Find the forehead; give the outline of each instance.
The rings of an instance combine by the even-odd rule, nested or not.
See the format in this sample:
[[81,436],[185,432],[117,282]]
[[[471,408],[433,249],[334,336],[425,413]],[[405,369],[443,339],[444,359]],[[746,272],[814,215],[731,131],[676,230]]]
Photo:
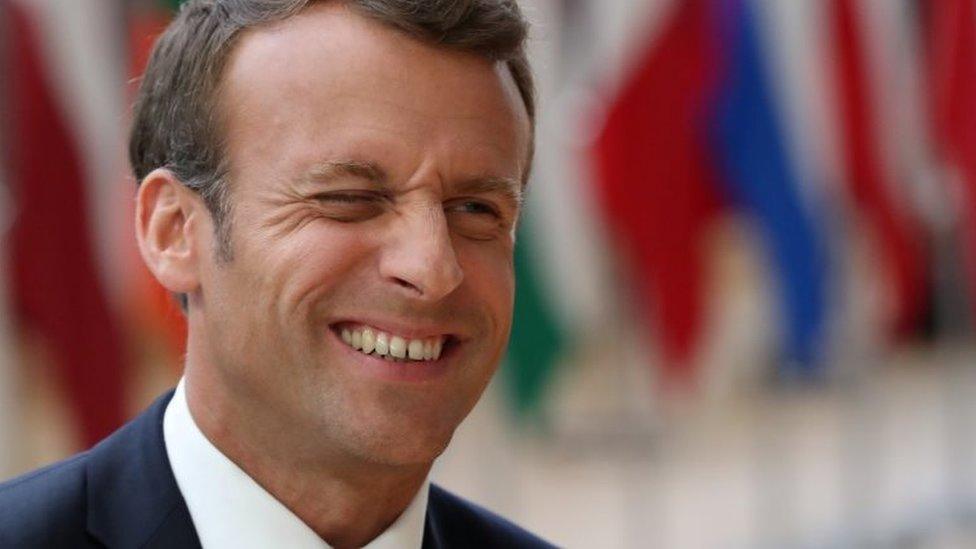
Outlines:
[[517,177],[526,168],[530,135],[529,120],[516,85],[506,66],[468,53],[428,45],[384,25],[359,16],[341,3],[316,3],[289,19],[243,33],[227,64],[220,91],[220,104],[232,157],[245,162],[270,155],[315,155],[319,161],[332,156],[355,156],[357,147],[382,147],[391,154],[446,150],[476,158],[487,166],[511,165]]

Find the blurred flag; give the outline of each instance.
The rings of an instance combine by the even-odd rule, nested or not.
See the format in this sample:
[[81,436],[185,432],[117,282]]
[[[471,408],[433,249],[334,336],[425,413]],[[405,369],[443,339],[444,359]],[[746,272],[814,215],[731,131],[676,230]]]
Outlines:
[[781,110],[774,92],[754,13],[746,0],[730,0],[720,3],[723,43],[715,55],[727,54],[715,109],[713,152],[719,159],[722,175],[719,180],[736,206],[755,219],[778,272],[777,282],[784,322],[783,366],[788,375],[813,376],[823,354],[827,275],[825,235],[803,197],[797,167],[789,156]]
[[613,227],[634,270],[630,278],[642,288],[643,300],[664,351],[666,374],[687,376],[700,336],[703,315],[704,239],[721,202],[729,202],[755,219],[776,266],[784,321],[784,362],[808,373],[818,359],[823,340],[827,277],[824,238],[801,194],[797,174],[787,153],[782,126],[752,15],[745,2],[679,1],[661,35],[647,41],[647,50],[613,101],[596,146],[599,186],[604,199],[606,221]]
[[834,62],[838,131],[836,135],[846,174],[846,183],[855,206],[871,229],[884,266],[883,271],[889,279],[894,304],[886,332],[895,339],[913,334],[918,330],[926,300],[927,289],[925,268],[928,258],[923,254],[921,229],[904,198],[898,191],[906,187],[892,180],[893,175],[915,175],[886,166],[882,131],[892,126],[883,124],[880,115],[881,98],[874,86],[866,33],[869,29],[868,4],[853,0],[831,0],[829,6],[830,22],[828,32],[832,39],[826,42],[835,48]]
[[[608,115],[594,150],[605,218],[614,231],[663,351],[666,372],[687,371],[698,344],[704,312],[702,243],[720,202],[752,219],[775,269],[783,328],[782,361],[802,375],[817,374],[815,367],[824,358],[830,290],[838,274],[829,260],[830,238],[845,238],[863,225],[881,263],[876,275],[891,292],[883,330],[893,341],[918,332],[928,301],[925,236],[914,200],[922,153],[899,156],[910,142],[915,149],[925,140],[897,135],[917,110],[911,94],[886,91],[906,69],[883,66],[905,54],[903,29],[879,19],[900,17],[908,5],[833,0],[813,8],[825,23],[812,31],[813,43],[824,45],[824,61],[805,68],[823,73],[813,77],[801,70],[784,70],[782,63],[798,62],[776,48],[799,47],[771,28],[779,11],[789,9],[771,0],[676,0],[661,31],[645,39],[638,59],[609,103]],[[966,180],[966,218],[972,277],[976,288],[976,129],[976,110],[971,106],[976,90],[976,23],[972,1],[953,0],[930,4],[936,123],[948,161]],[[790,114],[814,112],[831,120],[816,122],[827,143],[813,147],[808,125],[790,123]],[[848,200],[861,223],[847,223],[826,212],[844,212]],[[843,188],[830,187],[829,174],[838,174]],[[818,90],[796,92],[816,82]],[[819,104],[794,106],[796,99]],[[822,165],[836,160],[840,167]]]
[[617,243],[640,301],[638,307],[649,313],[649,323],[657,333],[663,357],[665,379],[678,382],[687,381],[702,331],[704,296],[704,246],[709,226],[716,217],[719,202],[712,159],[708,152],[708,107],[714,98],[716,81],[716,26],[707,2],[692,1],[679,4],[659,36],[650,37],[611,105],[595,146],[595,164],[605,220]]
[[955,205],[961,228],[961,251],[964,256],[972,304],[976,309],[976,9],[970,0],[942,0],[923,4],[927,17],[927,36],[929,43],[929,84],[932,122],[936,152],[945,169],[952,197],[959,200]]
[[506,362],[503,372],[516,413],[523,415],[538,411],[545,391],[549,384],[560,359],[565,355],[566,337],[564,329],[550,302],[552,291],[546,287],[540,274],[532,223],[530,217],[524,217],[520,224],[515,252],[516,290],[512,328]]
[[[45,343],[60,376],[60,384],[78,420],[81,444],[88,446],[108,434],[124,420],[124,379],[127,363],[118,319],[107,299],[91,215],[93,197],[100,196],[84,151],[87,137],[81,127],[85,118],[70,108],[64,97],[83,97],[87,90],[78,88],[58,89],[59,84],[71,83],[72,68],[62,64],[74,54],[91,59],[102,59],[92,37],[82,32],[58,32],[57,43],[49,39],[65,6],[36,1],[12,0],[5,3],[7,72],[4,80],[5,164],[13,205],[13,222],[6,246],[9,256],[12,309],[18,329],[38,335]],[[89,15],[111,23],[117,15],[113,3],[104,2],[86,7]]]

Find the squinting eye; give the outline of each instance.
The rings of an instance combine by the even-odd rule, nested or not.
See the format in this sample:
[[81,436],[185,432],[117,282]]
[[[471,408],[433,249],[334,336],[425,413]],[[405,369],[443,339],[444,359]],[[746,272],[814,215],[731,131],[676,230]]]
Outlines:
[[349,193],[324,193],[315,197],[321,201],[352,204],[357,203],[363,203],[374,202],[378,200],[378,198],[374,196]]
[[328,192],[313,196],[326,216],[336,221],[345,222],[364,221],[370,219],[382,213],[385,202],[385,198],[374,193],[342,192]]
[[451,208],[455,211],[460,211],[464,213],[482,214],[486,215],[497,216],[499,215],[495,208],[488,204],[476,201],[464,201]]
[[445,205],[445,212],[452,231],[472,239],[486,241],[495,240],[505,233],[508,222],[502,212],[493,204],[486,201],[466,199],[460,199]]

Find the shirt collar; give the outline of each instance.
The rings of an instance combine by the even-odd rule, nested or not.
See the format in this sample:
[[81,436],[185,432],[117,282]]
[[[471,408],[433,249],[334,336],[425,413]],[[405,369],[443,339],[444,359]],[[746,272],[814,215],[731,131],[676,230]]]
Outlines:
[[[192,417],[186,399],[182,378],[164,414],[163,429],[167,454],[178,486],[185,500],[202,546],[206,549],[227,547],[248,548],[279,546],[300,549],[320,549],[329,547],[316,533],[215,447],[200,430]],[[421,548],[430,481],[426,480],[409,505],[393,524],[363,549],[390,549]]]

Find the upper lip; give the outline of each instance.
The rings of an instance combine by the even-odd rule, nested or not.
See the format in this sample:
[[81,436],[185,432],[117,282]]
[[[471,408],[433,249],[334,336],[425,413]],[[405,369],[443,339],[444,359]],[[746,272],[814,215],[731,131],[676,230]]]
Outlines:
[[368,326],[389,334],[404,337],[410,339],[423,339],[441,336],[462,339],[458,330],[454,327],[422,321],[396,320],[368,318],[347,318],[331,323],[331,326],[339,328],[361,325]]

